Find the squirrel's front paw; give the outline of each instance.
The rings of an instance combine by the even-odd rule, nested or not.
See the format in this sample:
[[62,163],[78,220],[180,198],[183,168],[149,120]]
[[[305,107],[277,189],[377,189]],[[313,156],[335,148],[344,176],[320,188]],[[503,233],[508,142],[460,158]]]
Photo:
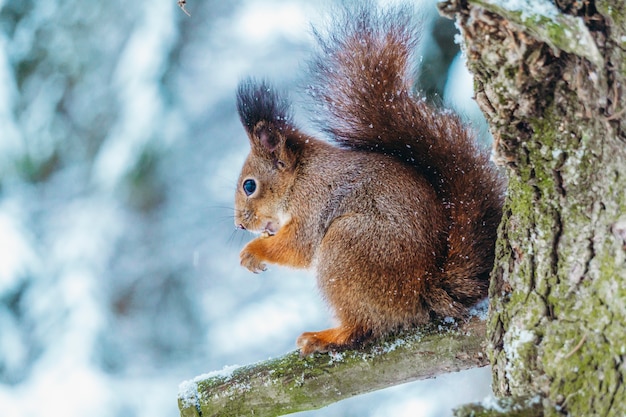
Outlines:
[[249,250],[248,245],[240,252],[240,264],[246,268],[250,271],[254,273],[259,273],[267,270],[266,264],[259,259],[253,252]]

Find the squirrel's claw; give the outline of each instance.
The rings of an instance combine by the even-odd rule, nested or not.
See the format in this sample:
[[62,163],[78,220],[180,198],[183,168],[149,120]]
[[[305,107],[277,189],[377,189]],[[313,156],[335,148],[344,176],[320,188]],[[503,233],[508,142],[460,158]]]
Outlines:
[[296,344],[300,351],[301,356],[307,356],[313,353],[318,352],[322,353],[334,350],[347,348],[352,346],[355,341],[354,336],[354,329],[347,327],[338,327],[316,332],[304,332],[297,339]]
[[320,338],[313,332],[305,332],[297,339],[296,344],[297,347],[300,351],[300,355],[303,357],[308,356],[316,352],[321,352],[319,353],[327,352],[329,347],[327,343]]

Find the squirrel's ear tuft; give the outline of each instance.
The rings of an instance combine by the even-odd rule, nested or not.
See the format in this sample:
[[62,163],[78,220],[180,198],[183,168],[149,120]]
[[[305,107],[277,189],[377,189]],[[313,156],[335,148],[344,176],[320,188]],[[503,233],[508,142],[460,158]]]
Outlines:
[[291,120],[290,105],[284,95],[264,81],[258,82],[252,79],[248,79],[239,84],[237,95],[237,107],[242,123],[247,131],[252,149],[257,155],[264,156],[272,162],[277,169],[283,170],[293,168],[296,164],[298,152],[298,146],[293,134],[296,130]]
[[260,122],[265,122],[268,126],[272,125],[278,128],[283,128],[291,124],[290,104],[283,94],[273,87],[266,81],[257,81],[250,78],[239,83],[237,94],[237,108],[242,123],[249,134],[252,135],[255,128]]

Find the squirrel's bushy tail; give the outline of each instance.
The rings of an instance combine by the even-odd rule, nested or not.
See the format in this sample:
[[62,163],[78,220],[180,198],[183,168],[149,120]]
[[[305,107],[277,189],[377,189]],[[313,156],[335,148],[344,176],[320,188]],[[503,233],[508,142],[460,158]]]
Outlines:
[[501,218],[503,182],[489,158],[489,152],[479,148],[472,133],[457,116],[448,111],[436,109],[413,93],[412,70],[419,31],[411,8],[404,5],[382,11],[367,1],[345,7],[336,16],[327,32],[315,31],[320,50],[311,62],[311,93],[320,108],[318,114],[320,126],[337,142],[344,146],[391,154],[412,165],[433,184],[442,200],[442,207],[449,211],[448,249],[441,286],[455,301],[467,305],[485,295],[490,271],[493,265],[497,226]]

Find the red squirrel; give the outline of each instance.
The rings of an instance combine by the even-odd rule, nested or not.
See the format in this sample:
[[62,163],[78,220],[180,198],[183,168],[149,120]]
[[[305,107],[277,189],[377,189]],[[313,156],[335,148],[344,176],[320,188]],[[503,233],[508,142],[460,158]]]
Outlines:
[[310,61],[311,95],[316,102],[318,122],[331,141],[314,138],[295,125],[287,98],[267,83],[248,80],[239,83],[236,106],[252,147],[240,174],[235,199],[235,226],[259,234],[240,253],[241,264],[254,273],[265,271],[267,263],[315,270],[320,292],[336,314],[337,328],[303,333],[296,341],[302,355],[357,346],[384,335],[440,317],[463,318],[473,304],[485,297],[494,260],[494,245],[501,216],[504,184],[487,151],[479,147],[474,136],[457,115],[431,106],[414,92],[410,74],[418,31],[408,6],[380,10],[368,3],[346,7],[325,32],[314,31],[320,49]]

